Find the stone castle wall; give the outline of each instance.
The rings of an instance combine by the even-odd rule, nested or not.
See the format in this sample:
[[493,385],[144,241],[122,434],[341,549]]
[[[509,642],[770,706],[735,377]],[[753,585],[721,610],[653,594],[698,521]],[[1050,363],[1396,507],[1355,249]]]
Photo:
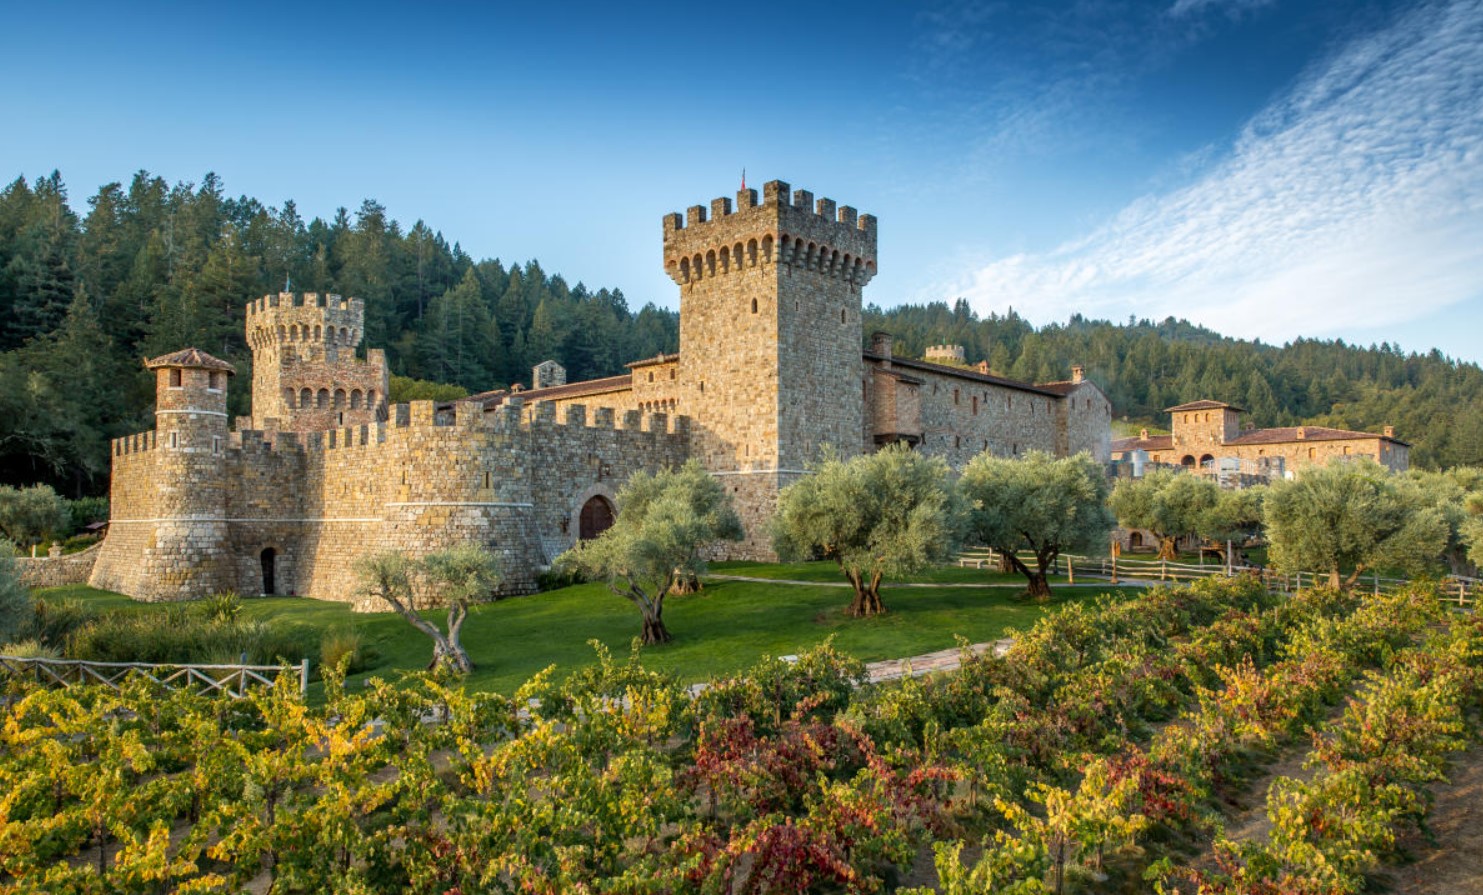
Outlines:
[[1110,402],[1098,387],[1083,380],[1059,402],[1058,415],[1061,437],[1057,449],[1058,455],[1069,456],[1085,451],[1098,461],[1106,464],[1111,458],[1111,430],[1112,408]]
[[30,588],[46,588],[87,582],[101,549],[101,542],[74,554],[51,556],[17,557],[16,564],[21,583]]
[[[413,558],[466,541],[483,544],[500,556],[507,593],[533,590],[537,571],[577,539],[571,521],[586,499],[598,493],[610,499],[632,473],[682,464],[688,453],[688,421],[655,414],[595,412],[589,423],[584,408],[568,408],[564,421],[556,421],[554,404],[540,405],[529,423],[516,403],[487,416],[477,405],[460,405],[451,421],[436,419],[432,401],[393,406],[390,421],[309,435],[251,430],[233,433],[223,458],[224,504],[218,518],[168,518],[158,508],[159,451],[128,449],[135,442],[156,443],[154,433],[120,440],[115,457],[115,523],[93,575],[93,584],[147,599],[171,599],[229,589],[252,594],[263,592],[263,550],[273,550],[274,592],[345,601],[356,599],[355,561],[362,556],[393,548]],[[196,585],[160,587],[156,542],[166,528],[198,534],[203,541],[221,537],[226,562],[171,556],[168,561]]]

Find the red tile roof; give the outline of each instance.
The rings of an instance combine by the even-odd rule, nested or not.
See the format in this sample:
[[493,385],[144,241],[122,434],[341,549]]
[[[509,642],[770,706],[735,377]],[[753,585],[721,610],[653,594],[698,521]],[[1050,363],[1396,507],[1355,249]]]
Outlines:
[[235,376],[235,368],[229,363],[196,348],[188,348],[144,361],[145,368],[152,369],[170,367],[195,368],[224,371]]
[[1237,412],[1244,412],[1242,408],[1222,402],[1206,399],[1187,403],[1164,409],[1166,413],[1201,410],[1228,409]]
[[[1225,443],[1229,445],[1250,445],[1288,443],[1292,442],[1370,439],[1385,440],[1404,445],[1408,443],[1380,434],[1315,426],[1305,426],[1247,430],[1243,432],[1236,438]],[[1304,436],[1299,439],[1298,432],[1301,427]]]
[[1113,453],[1123,453],[1134,450],[1153,451],[1172,450],[1172,435],[1154,435],[1147,438],[1133,437],[1117,439],[1112,442],[1111,449]]

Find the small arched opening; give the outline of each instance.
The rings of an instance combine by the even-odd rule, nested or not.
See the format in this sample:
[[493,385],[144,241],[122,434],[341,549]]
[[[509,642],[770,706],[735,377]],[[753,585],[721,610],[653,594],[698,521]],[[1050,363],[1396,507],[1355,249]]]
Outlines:
[[579,539],[584,540],[594,539],[613,525],[615,518],[614,508],[610,501],[602,495],[594,495],[583,504],[579,519]]
[[1137,531],[1134,531],[1129,534],[1129,545],[1130,549],[1138,549],[1144,547],[1144,539],[1142,533]]
[[1204,470],[1209,470],[1214,468],[1215,464],[1215,458],[1209,454],[1201,455],[1199,462],[1199,467]]
[[270,547],[262,550],[260,556],[260,560],[262,576],[262,595],[273,595],[277,593],[275,576],[276,570],[276,550]]
[[1196,464],[1195,458],[1191,455],[1185,455],[1181,460],[1181,465],[1187,468],[1194,468]]

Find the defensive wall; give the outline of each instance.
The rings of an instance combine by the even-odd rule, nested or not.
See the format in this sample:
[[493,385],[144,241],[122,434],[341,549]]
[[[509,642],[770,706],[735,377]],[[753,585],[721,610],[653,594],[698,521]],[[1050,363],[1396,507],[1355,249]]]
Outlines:
[[538,570],[576,540],[575,518],[584,502],[598,495],[610,500],[630,474],[682,464],[688,455],[689,421],[663,414],[621,413],[570,405],[558,421],[554,404],[538,405],[528,417],[518,401],[487,415],[476,405],[458,405],[453,414],[438,414],[430,401],[392,406],[387,421],[308,434],[252,430],[232,432],[219,455],[221,511],[171,514],[159,499],[173,459],[154,431],[119,439],[113,443],[113,520],[90,583],[147,600],[171,600],[227,590],[250,594],[273,592],[352,602],[356,595],[355,561],[362,556],[392,548],[412,558],[464,542],[483,543],[499,556],[506,576],[502,592],[532,591]]

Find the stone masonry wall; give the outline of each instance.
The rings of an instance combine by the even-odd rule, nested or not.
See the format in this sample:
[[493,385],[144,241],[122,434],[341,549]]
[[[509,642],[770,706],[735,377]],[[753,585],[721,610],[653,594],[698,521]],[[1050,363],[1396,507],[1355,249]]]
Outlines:
[[88,581],[95,563],[101,551],[102,544],[100,543],[74,554],[57,556],[17,557],[16,563],[21,583],[29,588],[43,588],[84,583]]
[[246,335],[254,354],[252,403],[254,428],[310,432],[373,423],[383,418],[390,379],[383,350],[371,349],[363,359],[355,355],[364,330],[364,303],[359,299],[345,299],[335,295],[280,293],[248,303],[246,315]]
[[[274,591],[340,601],[356,600],[355,563],[361,556],[392,548],[414,558],[467,540],[484,544],[499,554],[506,575],[504,592],[532,591],[537,571],[576,540],[569,519],[593,493],[611,498],[635,470],[653,471],[682,463],[688,454],[688,420],[629,412],[616,426],[613,413],[598,411],[589,425],[584,408],[570,408],[565,422],[556,422],[554,404],[542,403],[527,423],[517,402],[486,416],[478,405],[460,405],[447,424],[435,419],[432,401],[393,406],[389,422],[299,436],[294,433],[250,430],[233,433],[223,458],[224,506],[218,520],[230,560],[217,589],[253,594],[263,593],[263,551],[273,550]],[[130,511],[141,522],[114,527],[109,562],[94,574],[94,584],[145,599],[174,598],[177,589],[161,589],[149,574],[138,574],[160,528],[181,522],[159,517],[157,471],[138,461],[150,452],[115,456],[115,521]],[[191,572],[189,558],[177,561],[184,574]]]
[[1058,453],[1068,457],[1086,450],[1097,462],[1108,463],[1111,458],[1111,404],[1099,388],[1090,382],[1083,381],[1060,401],[1058,423],[1060,427]]

